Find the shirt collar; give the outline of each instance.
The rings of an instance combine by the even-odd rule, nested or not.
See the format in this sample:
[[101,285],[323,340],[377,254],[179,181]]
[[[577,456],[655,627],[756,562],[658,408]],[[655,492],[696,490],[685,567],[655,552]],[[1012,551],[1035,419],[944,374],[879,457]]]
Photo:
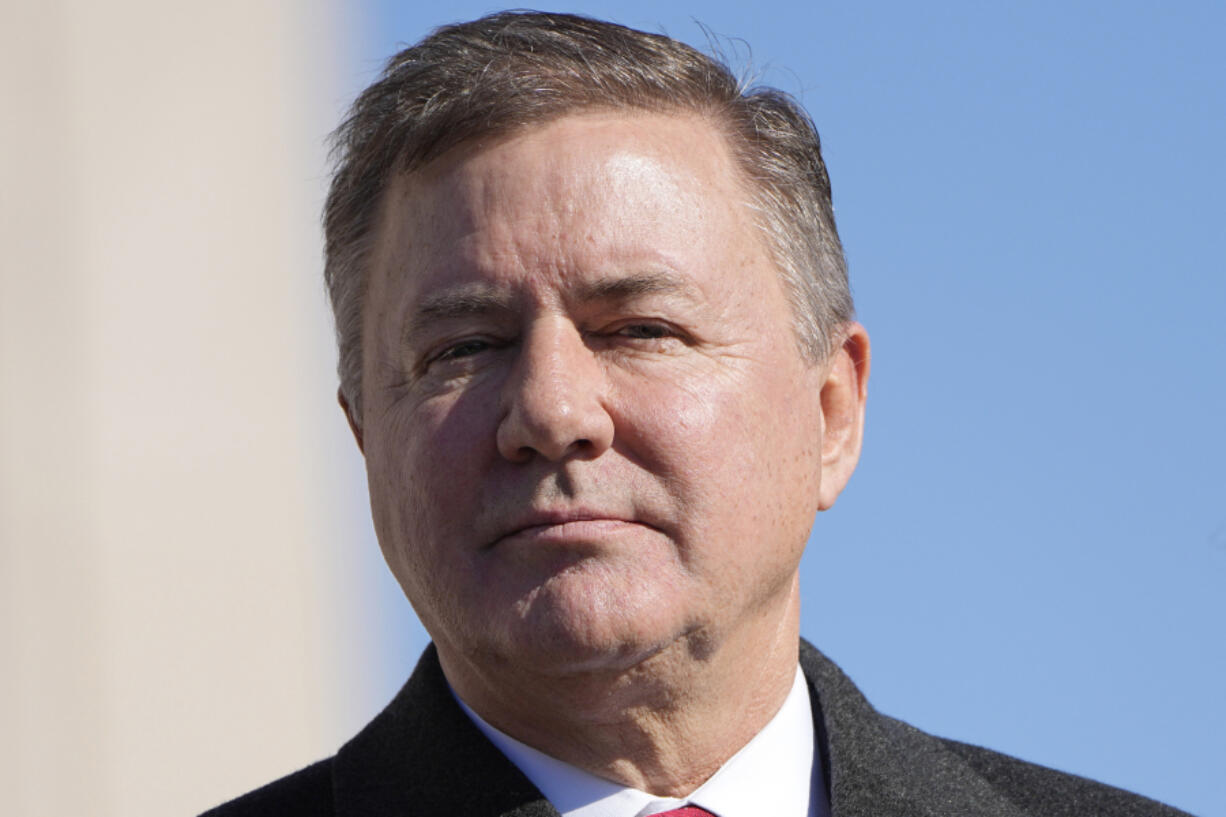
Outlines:
[[782,707],[765,727],[687,798],[675,800],[662,798],[600,778],[521,743],[489,725],[456,696],[461,707],[483,734],[509,758],[557,809],[563,817],[644,817],[689,803],[701,807],[721,817],[757,817],[765,813],[785,817],[824,817],[828,812],[819,763],[815,763],[813,721],[808,686],[799,668]]

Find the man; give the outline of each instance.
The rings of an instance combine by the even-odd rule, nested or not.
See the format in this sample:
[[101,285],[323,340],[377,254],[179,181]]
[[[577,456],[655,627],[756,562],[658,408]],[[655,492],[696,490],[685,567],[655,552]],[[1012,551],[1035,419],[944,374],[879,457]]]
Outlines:
[[367,463],[374,521],[383,553],[434,642],[390,707],[334,756],[222,807],[214,814],[485,815],[949,815],[1177,814],[1152,801],[970,746],[934,738],[876,713],[832,664],[799,638],[798,562],[816,513],[834,505],[859,456],[869,362],[869,337],[855,321],[816,132],[803,112],[777,91],[745,92],[725,68],[673,40],[583,18],[524,12],[498,15],[441,30],[394,58],[380,80],[360,97],[338,136],[339,165],[327,206],[327,274],[340,341],[341,402]]

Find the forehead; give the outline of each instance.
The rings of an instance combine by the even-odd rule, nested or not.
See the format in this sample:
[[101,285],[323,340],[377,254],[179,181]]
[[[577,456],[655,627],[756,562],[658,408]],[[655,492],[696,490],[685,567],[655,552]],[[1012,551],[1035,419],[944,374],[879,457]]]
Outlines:
[[628,267],[658,266],[697,274],[747,261],[744,255],[764,256],[739,175],[723,135],[705,119],[692,115],[599,112],[573,115],[493,139],[468,143],[421,169],[394,179],[383,199],[372,267],[397,283],[397,288],[420,292],[477,277],[508,286],[616,274]]

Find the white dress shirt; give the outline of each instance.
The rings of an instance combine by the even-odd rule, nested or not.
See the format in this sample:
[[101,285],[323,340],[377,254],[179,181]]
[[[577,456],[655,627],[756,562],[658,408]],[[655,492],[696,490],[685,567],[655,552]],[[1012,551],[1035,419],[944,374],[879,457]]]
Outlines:
[[663,798],[609,781],[556,759],[522,743],[489,725],[457,697],[461,707],[488,739],[506,755],[560,812],[563,817],[644,817],[688,804],[699,806],[720,817],[828,817],[829,813],[820,763],[815,755],[812,712],[807,683],[798,667],[791,690],[778,713],[755,736],[688,797],[677,799]]

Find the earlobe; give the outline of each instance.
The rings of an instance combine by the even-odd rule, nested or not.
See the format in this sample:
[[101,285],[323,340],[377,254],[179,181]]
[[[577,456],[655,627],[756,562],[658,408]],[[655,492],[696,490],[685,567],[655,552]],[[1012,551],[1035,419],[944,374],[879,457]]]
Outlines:
[[342,390],[338,388],[337,395],[338,401],[344,413],[360,452],[364,455],[364,441],[362,428]]
[[867,331],[856,321],[843,326],[841,332],[842,341],[827,361],[827,374],[821,389],[822,427],[822,468],[819,504],[820,511],[829,509],[847,484],[858,462],[862,442],[870,361],[870,345]]

